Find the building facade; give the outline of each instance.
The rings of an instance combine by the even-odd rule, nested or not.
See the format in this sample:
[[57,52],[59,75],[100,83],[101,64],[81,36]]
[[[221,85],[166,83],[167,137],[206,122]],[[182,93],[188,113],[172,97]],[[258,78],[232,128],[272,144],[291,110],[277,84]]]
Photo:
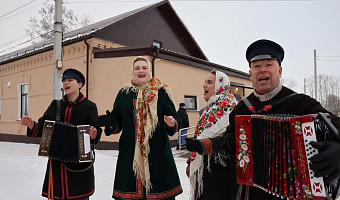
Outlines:
[[[111,110],[116,96],[120,88],[132,79],[131,68],[132,60],[137,56],[146,56],[152,64],[153,75],[171,87],[176,106],[181,102],[186,103],[191,126],[195,126],[198,119],[198,111],[205,105],[202,86],[207,75],[212,69],[220,70],[228,75],[232,84],[232,91],[239,99],[251,93],[252,87],[248,74],[237,70],[209,62],[199,46],[179,18],[168,1],[162,2],[141,8],[94,24],[65,34],[62,45],[62,69],[75,68],[82,72],[86,78],[86,85],[81,91],[86,97],[97,104],[99,114],[104,114],[106,109]],[[26,127],[20,125],[20,120],[23,114],[31,116],[34,120],[38,120],[53,99],[53,40],[48,40],[0,57],[0,140],[26,141],[30,139],[25,137]],[[111,137],[102,136],[101,141],[117,142],[120,134]]]

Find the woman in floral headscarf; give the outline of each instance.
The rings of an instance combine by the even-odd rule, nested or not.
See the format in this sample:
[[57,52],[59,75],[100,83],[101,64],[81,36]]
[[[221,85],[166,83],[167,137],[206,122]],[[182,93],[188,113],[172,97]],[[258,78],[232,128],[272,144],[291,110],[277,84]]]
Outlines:
[[222,153],[210,154],[211,148],[211,144],[207,138],[219,136],[224,132],[229,124],[229,114],[236,105],[237,101],[233,94],[230,91],[230,82],[227,75],[219,71],[213,70],[207,77],[203,86],[204,92],[204,98],[207,102],[203,110],[196,127],[194,139],[200,139],[205,147],[206,151],[201,155],[196,152],[192,152],[188,162],[187,173],[189,175],[191,186],[191,199],[209,200],[218,199],[225,199],[228,195],[228,188],[225,188],[225,184],[232,176],[224,172],[227,172],[226,168],[234,167],[235,166],[228,163],[230,158],[227,154]]
[[105,131],[106,135],[118,133],[122,130],[122,134],[119,143],[119,154],[117,162],[113,194],[113,199],[175,199],[175,196],[182,193],[182,189],[176,167],[173,157],[168,136],[172,135],[180,129],[181,125],[181,121],[175,109],[169,86],[163,83],[158,78],[152,78],[150,65],[147,59],[143,57],[138,57],[133,61],[132,68],[132,78],[131,82],[121,89],[116,97],[112,112],[98,117],[98,124],[105,127]]

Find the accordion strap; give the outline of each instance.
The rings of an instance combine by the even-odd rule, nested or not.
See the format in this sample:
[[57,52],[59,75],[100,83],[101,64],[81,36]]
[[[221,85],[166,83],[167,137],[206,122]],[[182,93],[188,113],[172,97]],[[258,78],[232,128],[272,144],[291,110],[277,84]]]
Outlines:
[[57,107],[56,120],[59,124],[60,121],[60,101],[62,100],[56,100],[57,102]]
[[63,165],[68,171],[73,172],[77,172],[77,173],[86,171],[90,169],[93,165],[95,160],[95,154],[93,149],[92,148],[93,155],[93,159],[91,161],[90,165],[87,167],[83,169],[79,169],[75,170],[76,169],[71,169],[69,166],[68,168],[66,164],[62,162]]
[[261,114],[265,112],[266,112],[272,108],[277,106],[292,96],[296,95],[298,93],[293,93],[289,95],[276,101],[271,104],[269,104],[265,106],[264,106],[261,110],[257,111],[256,112],[254,107],[248,99],[247,97],[243,98],[243,101],[250,111],[254,114]]
[[[238,188],[236,199],[237,200],[249,200],[249,187],[251,186],[247,185],[244,185],[240,184]],[[243,193],[243,189],[244,187],[244,191]]]

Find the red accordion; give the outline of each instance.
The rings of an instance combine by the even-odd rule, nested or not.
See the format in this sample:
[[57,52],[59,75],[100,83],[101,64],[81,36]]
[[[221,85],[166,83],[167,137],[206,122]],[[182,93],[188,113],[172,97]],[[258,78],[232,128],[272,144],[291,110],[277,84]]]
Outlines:
[[235,117],[236,156],[237,168],[237,180],[239,184],[254,186],[261,188],[268,192],[281,198],[296,199],[326,199],[328,189],[325,185],[322,177],[313,177],[314,172],[309,169],[310,159],[313,155],[318,154],[318,150],[311,147],[309,141],[317,141],[316,127],[315,122],[317,115],[294,116],[276,115],[243,115]]

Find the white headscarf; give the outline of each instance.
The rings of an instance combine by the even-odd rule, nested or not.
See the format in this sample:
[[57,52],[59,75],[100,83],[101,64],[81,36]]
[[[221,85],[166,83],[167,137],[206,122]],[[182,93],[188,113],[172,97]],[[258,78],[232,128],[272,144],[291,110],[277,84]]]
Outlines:
[[[229,115],[232,110],[238,102],[234,96],[230,91],[230,82],[228,76],[220,71],[216,71],[215,90],[214,94],[210,97],[205,106],[198,122],[196,128],[194,139],[199,139],[210,138],[218,136],[225,132],[226,128],[229,124]],[[191,193],[191,199],[194,199],[196,190],[198,193],[198,197],[203,191],[203,175],[204,165],[203,161],[204,156],[200,155],[195,152],[192,152],[191,157],[190,171]],[[214,155],[215,160],[225,166],[226,164],[225,160],[227,155],[218,153]],[[210,172],[210,162],[211,154],[208,154],[208,169]]]

